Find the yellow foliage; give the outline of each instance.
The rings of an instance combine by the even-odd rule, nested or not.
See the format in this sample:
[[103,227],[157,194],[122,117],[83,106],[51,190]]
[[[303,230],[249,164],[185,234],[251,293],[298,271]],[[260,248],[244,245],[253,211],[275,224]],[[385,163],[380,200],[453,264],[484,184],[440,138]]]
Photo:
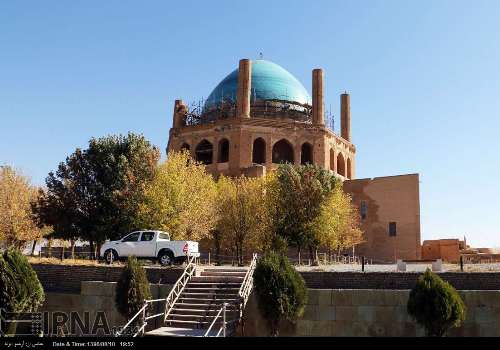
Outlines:
[[39,228],[33,218],[31,203],[37,199],[38,193],[38,189],[30,184],[29,179],[10,167],[3,165],[0,169],[0,241],[4,242],[7,246],[12,246],[20,249],[26,242],[40,239],[50,231],[48,227]]
[[352,204],[350,196],[343,191],[341,187],[336,187],[326,199],[322,206],[320,215],[313,221],[311,229],[321,245],[325,246],[331,249],[342,250],[349,248],[363,241],[363,233],[359,228],[359,215],[357,210]]
[[205,166],[194,161],[187,152],[170,152],[166,161],[158,166],[153,180],[147,187],[145,191],[145,199],[139,210],[142,223],[148,228],[162,230],[170,233],[172,239],[179,240],[187,239],[192,240],[199,240],[207,236],[210,230],[214,228],[216,221],[215,201],[217,192],[216,185],[211,175],[205,171]]
[[267,236],[269,233],[269,213],[266,201],[266,188],[268,177],[253,178],[241,177],[232,179],[222,176],[218,179],[218,196],[217,203],[219,220],[216,228],[221,235],[223,246],[231,248],[240,259],[245,253],[249,254],[254,251],[263,249],[267,243]]

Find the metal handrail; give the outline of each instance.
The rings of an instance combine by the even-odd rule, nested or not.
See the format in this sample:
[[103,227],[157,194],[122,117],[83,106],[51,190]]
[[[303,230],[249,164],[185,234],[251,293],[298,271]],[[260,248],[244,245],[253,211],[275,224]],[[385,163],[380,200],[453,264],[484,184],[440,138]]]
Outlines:
[[116,332],[115,336],[119,337],[119,336],[123,335],[124,331],[128,328],[137,317],[142,314],[143,316],[143,323],[142,325],[137,332],[134,333],[132,337],[136,337],[139,334],[144,330],[148,323],[146,321],[160,316],[164,314],[162,313],[161,313],[149,316],[146,316],[146,311],[150,305],[151,305],[156,302],[166,301],[164,300],[166,299],[153,299],[149,300],[145,300],[143,305],[139,310],[126,324],[120,331]]
[[[115,334],[117,337],[123,335],[123,333],[132,323],[139,315],[143,314],[143,324],[136,333],[132,336],[135,337],[142,332],[143,333],[148,323],[146,322],[147,320],[159,317],[163,315],[165,321],[173,306],[182,292],[185,286],[194,272],[196,266],[195,262],[195,258],[196,257],[192,256],[188,258],[188,263],[182,274],[179,278],[174,285],[172,289],[166,298],[157,299],[145,300],[144,304],[139,310],[126,324],[122,329]],[[150,316],[146,316],[146,311],[148,306],[156,302],[165,302],[165,312],[155,314]],[[173,301],[171,300],[173,295],[175,295],[175,299]],[[180,290],[177,292],[175,291],[181,286]]]
[[[242,299],[242,308],[244,308],[248,299],[248,297],[253,286],[253,273],[255,269],[258,255],[254,252],[251,263],[247,272],[244,278],[241,286],[239,290],[238,294]],[[240,310],[240,315],[242,311],[243,310]]]
[[223,314],[223,322],[222,327],[221,327],[216,335],[216,337],[218,337],[221,331],[222,328],[223,330],[223,335],[225,338],[226,334],[226,311],[227,303],[223,303],[217,314],[205,333],[203,337],[208,337],[211,330],[214,325],[219,317],[220,317],[221,313]]
[[[242,314],[253,286],[253,273],[255,269],[258,255],[255,252],[252,257],[252,260],[248,270],[243,279],[242,284],[238,292],[240,299],[239,306],[236,302],[236,304],[239,308],[240,319],[242,316]],[[204,335],[204,337],[208,337],[211,330],[222,313],[223,321],[222,325],[219,329],[215,337],[218,337],[222,331],[224,338],[226,335],[226,330],[227,326],[226,317],[226,313],[227,307],[230,303],[223,303],[217,314],[207,330]]]
[[176,282],[168,295],[165,299],[165,303],[164,322],[166,322],[167,318],[174,306],[177,300],[187,284],[194,273],[196,269],[195,257],[193,256],[189,258],[188,263],[183,273]]

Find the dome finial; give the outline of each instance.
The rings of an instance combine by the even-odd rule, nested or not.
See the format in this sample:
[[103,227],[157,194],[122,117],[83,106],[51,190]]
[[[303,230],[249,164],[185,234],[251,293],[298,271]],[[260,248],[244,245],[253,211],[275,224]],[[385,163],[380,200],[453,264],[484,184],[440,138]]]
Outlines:
[[262,60],[263,58],[263,54],[261,51],[259,54],[259,59]]

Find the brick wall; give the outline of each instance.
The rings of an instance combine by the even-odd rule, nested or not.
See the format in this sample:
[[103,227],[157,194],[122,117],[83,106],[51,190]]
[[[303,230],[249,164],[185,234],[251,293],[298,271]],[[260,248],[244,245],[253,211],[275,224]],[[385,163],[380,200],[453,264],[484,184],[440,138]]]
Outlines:
[[[39,264],[31,264],[36,272],[45,291],[46,292],[81,293],[81,281],[95,281],[114,282],[118,281],[122,268],[117,266],[82,266]],[[149,283],[174,284],[182,273],[184,269],[175,267],[174,268],[146,267]]]
[[[320,289],[410,289],[412,289],[421,273],[409,272],[386,272],[388,273],[376,272],[301,272],[309,288]],[[500,290],[500,273],[496,272],[472,273],[447,272],[445,273],[439,273],[439,276],[450,283],[458,290]]]
[[[321,289],[411,289],[415,284],[420,273],[408,272],[364,272],[301,272],[309,289]],[[118,281],[122,268],[110,266],[72,266],[64,265],[32,264],[46,292],[80,293],[80,285],[82,281],[97,281],[114,282]],[[496,272],[472,273],[447,272],[438,274],[444,279],[449,282],[458,290],[500,290],[500,273]],[[146,267],[149,283],[174,284],[184,270],[180,267],[176,268]]]

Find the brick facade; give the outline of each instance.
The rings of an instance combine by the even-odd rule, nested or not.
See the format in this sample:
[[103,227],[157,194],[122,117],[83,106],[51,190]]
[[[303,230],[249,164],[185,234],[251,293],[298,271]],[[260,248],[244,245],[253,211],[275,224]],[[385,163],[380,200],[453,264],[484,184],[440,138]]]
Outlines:
[[[364,233],[365,242],[356,247],[356,255],[362,256],[383,262],[393,262],[399,259],[421,259],[420,232],[419,174],[403,175],[382,177],[344,181],[344,190],[351,195],[353,204],[360,210],[361,220],[361,228]],[[361,209],[362,205],[366,206],[364,216]],[[394,232],[390,232],[390,224],[393,223]]]
[[[81,293],[81,281],[94,281],[117,282],[119,278],[123,268],[116,266],[92,266],[36,264],[32,264],[45,291],[48,292]],[[147,276],[150,283],[159,284],[174,284],[183,272],[183,268],[172,268],[146,267]]]

